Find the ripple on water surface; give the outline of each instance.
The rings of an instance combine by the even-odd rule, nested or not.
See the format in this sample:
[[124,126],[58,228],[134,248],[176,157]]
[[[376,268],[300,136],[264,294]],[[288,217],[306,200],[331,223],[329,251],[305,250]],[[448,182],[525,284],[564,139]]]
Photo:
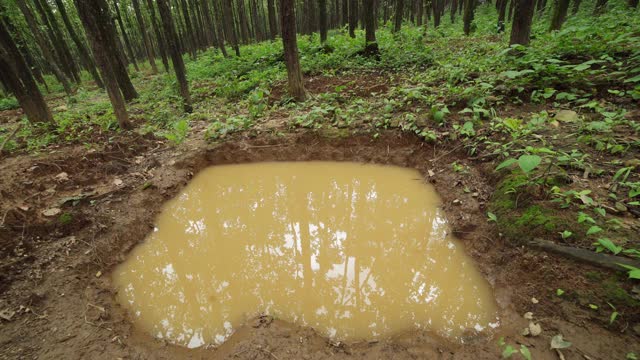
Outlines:
[[435,188],[423,182],[418,171],[397,167],[327,162],[290,162],[216,166],[204,170],[174,199],[165,205],[157,220],[155,229],[142,244],[136,247],[113,274],[118,301],[128,309],[137,325],[151,335],[188,347],[222,343],[241,325],[256,315],[267,314],[300,325],[313,327],[323,335],[342,341],[375,339],[419,327],[461,343],[465,332],[477,332],[498,325],[496,306],[489,286],[455,238],[451,236]]

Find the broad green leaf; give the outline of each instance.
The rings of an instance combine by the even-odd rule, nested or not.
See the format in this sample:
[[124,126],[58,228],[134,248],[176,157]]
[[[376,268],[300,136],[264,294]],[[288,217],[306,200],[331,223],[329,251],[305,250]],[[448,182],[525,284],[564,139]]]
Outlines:
[[610,318],[609,324],[611,324],[615,321],[618,316],[619,315],[617,311],[613,311],[610,317]]
[[496,171],[507,167],[513,164],[518,161],[515,159],[511,158],[504,161],[496,167]]
[[586,234],[587,236],[598,233],[604,230],[598,226],[596,226],[594,225],[589,228]]
[[630,78],[624,81],[625,83],[634,82],[640,82],[640,75],[637,75],[637,76]]
[[502,357],[506,359],[506,358],[510,358],[516,351],[511,345],[507,345],[503,351],[502,353]]
[[531,354],[529,350],[525,345],[521,345],[520,352],[525,359],[527,360],[531,360],[532,359]]
[[616,264],[628,270],[628,275],[630,279],[636,279],[640,280],[640,268],[637,268],[633,266],[618,263]]
[[530,172],[534,169],[540,164],[542,159],[540,156],[534,155],[522,155],[518,160],[518,164],[522,170],[526,173]]
[[572,345],[571,342],[566,341],[564,340],[562,335],[558,334],[552,338],[550,345],[551,349],[562,349],[570,347]]
[[562,296],[565,292],[564,290],[558,288],[556,291],[556,295],[558,296]]
[[487,212],[488,221],[492,221],[496,222],[497,221],[497,217],[494,213],[490,212]]
[[622,251],[622,247],[615,245],[610,239],[606,238],[601,238],[597,240],[598,245],[599,244],[616,255],[620,253]]

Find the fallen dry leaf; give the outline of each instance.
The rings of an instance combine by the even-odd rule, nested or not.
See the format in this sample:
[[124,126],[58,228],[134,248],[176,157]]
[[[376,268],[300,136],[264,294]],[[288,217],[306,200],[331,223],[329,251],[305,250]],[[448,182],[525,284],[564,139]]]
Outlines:
[[43,211],[42,212],[43,215],[49,217],[55,216],[61,213],[61,209],[59,208],[50,208]]

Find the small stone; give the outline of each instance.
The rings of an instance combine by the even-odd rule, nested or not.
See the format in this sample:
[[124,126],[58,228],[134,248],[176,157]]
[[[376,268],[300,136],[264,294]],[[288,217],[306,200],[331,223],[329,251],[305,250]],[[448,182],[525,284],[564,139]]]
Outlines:
[[530,322],[528,328],[532,337],[533,335],[534,337],[540,335],[542,331],[541,326],[532,322]]
[[102,273],[103,272],[99,271],[95,274],[96,279],[97,278],[101,277]]
[[51,208],[43,211],[42,212],[43,215],[47,217],[50,217],[55,216],[61,213],[61,209],[59,208]]
[[531,301],[533,304],[537,304],[539,303],[538,298],[537,300],[534,296],[532,299],[531,297]]
[[578,115],[575,111],[567,110],[561,110],[556,113],[555,119],[558,121],[563,122],[574,122],[578,120]]
[[13,316],[15,315],[15,311],[12,311],[8,309],[3,309],[5,310],[0,311],[0,318],[7,321],[12,321]]
[[114,185],[116,186],[120,186],[124,183],[123,182],[121,179],[115,179],[113,182]]
[[453,200],[453,204],[456,205],[460,205],[461,203],[462,202],[458,199],[454,199],[456,200]]
[[478,192],[474,192],[473,194],[472,192],[472,197],[474,197],[474,198],[479,196],[479,193]]
[[524,318],[528,320],[532,320],[533,318],[533,313],[531,312],[526,312],[523,316]]
[[428,170],[428,174],[430,178],[431,177],[435,176],[435,174],[432,170]]

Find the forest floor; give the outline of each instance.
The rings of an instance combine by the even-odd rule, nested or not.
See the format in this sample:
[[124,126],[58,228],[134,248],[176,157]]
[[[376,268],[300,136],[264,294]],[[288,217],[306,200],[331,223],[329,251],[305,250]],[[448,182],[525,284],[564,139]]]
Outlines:
[[[629,359],[640,353],[640,285],[622,269],[608,269],[534,247],[533,240],[542,239],[575,249],[606,253],[635,262],[640,248],[640,206],[637,193],[640,182],[640,117],[633,82],[625,82],[626,69],[637,67],[640,58],[632,40],[602,48],[575,43],[565,51],[532,47],[531,56],[503,58],[504,38],[478,35],[482,42],[451,39],[425,43],[443,55],[423,54],[397,67],[385,60],[373,65],[363,58],[360,67],[333,69],[326,62],[305,71],[305,84],[311,98],[304,105],[288,103],[282,76],[256,86],[249,75],[226,86],[220,78],[197,77],[198,69],[214,65],[207,55],[188,65],[195,102],[194,115],[166,121],[177,109],[166,105],[174,95],[163,96],[164,75],[151,75],[145,68],[134,81],[142,99],[129,106],[137,131],[114,131],[105,96],[89,86],[72,101],[57,93],[46,97],[58,120],[54,139],[41,130],[24,125],[0,159],[0,358],[229,358],[233,359],[420,358],[496,359],[506,350],[526,346],[534,359]],[[115,300],[109,273],[150,232],[162,204],[177,194],[198,171],[210,165],[284,160],[336,160],[398,165],[417,169],[438,190],[450,225],[491,285],[500,309],[501,326],[493,333],[460,346],[422,331],[410,331],[378,342],[335,343],[306,328],[278,321],[248,323],[219,348],[184,349],[139,333]],[[271,55],[258,45],[236,64],[238,69],[270,61]],[[8,130],[17,127],[20,110],[0,111],[0,126]],[[587,32],[578,24],[554,38],[556,42]],[[561,334],[571,345],[559,351],[551,349],[552,339]],[[406,46],[419,36],[420,47],[426,45],[418,30],[408,29]],[[522,334],[531,322],[541,325],[540,335]],[[451,60],[463,51],[469,56],[457,64]],[[380,34],[383,51],[387,33]],[[312,51],[302,44],[303,55]]]

